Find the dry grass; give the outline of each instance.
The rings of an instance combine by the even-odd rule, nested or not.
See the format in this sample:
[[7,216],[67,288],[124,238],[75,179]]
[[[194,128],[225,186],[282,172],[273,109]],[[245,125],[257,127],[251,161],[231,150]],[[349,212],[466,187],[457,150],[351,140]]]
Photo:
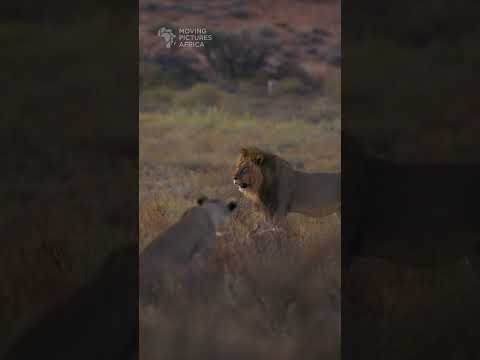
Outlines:
[[[211,253],[205,266],[196,268],[192,289],[181,288],[164,295],[159,306],[140,310],[141,326],[141,359],[155,359],[159,353],[171,359],[221,359],[240,358],[280,359],[311,358],[339,359],[340,331],[340,292],[339,249],[332,233],[325,233],[323,237],[308,236],[309,231],[295,230],[279,234],[268,231],[264,233],[246,235],[243,220],[237,218],[229,234],[221,238]],[[318,224],[311,224],[311,230],[318,228]],[[304,354],[305,348],[309,349],[308,354]]]
[[200,194],[222,198],[236,197],[241,202],[230,226],[209,254],[207,261],[194,267],[192,286],[187,288],[177,287],[174,292],[166,292],[157,307],[140,309],[141,325],[141,359],[165,358],[172,359],[284,359],[309,358],[338,359],[340,347],[340,249],[338,227],[335,218],[311,219],[296,215],[289,216],[290,228],[277,233],[264,227],[252,232],[256,225],[263,225],[249,203],[243,199],[231,183],[230,173],[240,146],[256,145],[279,154],[289,160],[298,168],[308,171],[340,170],[340,128],[330,128],[302,120],[281,121],[242,114],[233,114],[217,108],[210,108],[207,112],[179,110],[165,114],[140,114],[140,234],[141,248],[177,219],[185,209],[193,205],[196,197]]

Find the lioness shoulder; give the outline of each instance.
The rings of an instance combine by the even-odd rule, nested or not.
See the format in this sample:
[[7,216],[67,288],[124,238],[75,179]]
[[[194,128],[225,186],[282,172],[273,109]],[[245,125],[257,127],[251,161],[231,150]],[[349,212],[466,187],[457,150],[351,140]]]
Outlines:
[[188,209],[178,221],[148,245],[140,255],[140,278],[142,299],[149,298],[153,287],[162,282],[165,271],[185,270],[196,255],[203,254],[214,244],[218,230],[230,220],[233,211],[237,205],[234,200],[226,203],[220,200],[202,197],[197,200],[197,206]]
[[180,264],[187,263],[195,253],[203,251],[210,247],[215,239],[217,231],[229,221],[231,213],[236,207],[236,201],[231,201],[227,203],[220,200],[201,197],[197,200],[197,206],[188,209],[177,222],[169,228],[161,235],[150,243],[144,250],[141,255],[141,260],[146,266],[150,258],[163,258],[168,261]]

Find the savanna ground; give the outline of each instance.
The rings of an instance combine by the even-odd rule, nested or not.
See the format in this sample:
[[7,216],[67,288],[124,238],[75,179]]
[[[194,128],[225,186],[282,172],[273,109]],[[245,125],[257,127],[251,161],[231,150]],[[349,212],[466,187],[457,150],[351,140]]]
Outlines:
[[[289,79],[281,83],[281,90],[273,96],[267,96],[265,86],[242,82],[234,94],[223,91],[213,84],[198,84],[189,89],[175,92],[166,88],[145,91],[143,102],[156,95],[157,104],[164,104],[163,108],[153,112],[140,113],[140,249],[178,219],[185,210],[193,205],[200,194],[223,199],[236,198],[240,202],[231,224],[209,254],[206,266],[197,269],[195,286],[191,293],[176,293],[174,302],[166,298],[157,308],[141,309],[141,359],[167,358],[172,359],[282,359],[311,358],[338,359],[340,348],[340,258],[339,225],[335,217],[313,219],[295,215],[288,216],[292,227],[287,233],[246,236],[258,220],[258,215],[232,184],[231,173],[240,147],[254,145],[273,152],[287,159],[298,169],[305,171],[340,171],[340,107],[334,91],[325,96],[310,92],[306,96],[296,93],[303,85],[298,81]],[[332,75],[331,83],[340,81],[338,72]]]

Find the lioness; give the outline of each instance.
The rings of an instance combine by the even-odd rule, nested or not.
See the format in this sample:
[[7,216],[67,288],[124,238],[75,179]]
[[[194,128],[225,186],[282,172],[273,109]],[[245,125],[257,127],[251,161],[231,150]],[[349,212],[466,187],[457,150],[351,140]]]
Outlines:
[[177,269],[181,269],[189,265],[196,255],[204,254],[213,244],[219,229],[228,222],[231,214],[237,205],[235,201],[231,201],[227,203],[214,199],[209,199],[203,196],[197,200],[197,206],[191,208],[185,212],[178,222],[173,225],[157,238],[150,243],[140,255],[140,280],[142,293],[150,291],[153,284],[161,282],[161,278],[167,266],[170,270]]
[[233,173],[233,182],[244,195],[251,200],[263,211],[267,219],[275,223],[283,219],[290,212],[300,213],[312,217],[322,217],[336,213],[340,216],[341,192],[340,180],[342,176],[338,173],[306,173],[294,170],[287,161],[273,154],[272,154],[253,147],[249,148],[242,148]]

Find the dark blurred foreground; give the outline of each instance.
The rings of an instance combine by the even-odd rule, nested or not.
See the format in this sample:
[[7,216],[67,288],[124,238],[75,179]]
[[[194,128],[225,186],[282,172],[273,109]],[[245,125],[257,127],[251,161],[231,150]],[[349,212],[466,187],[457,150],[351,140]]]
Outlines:
[[129,360],[138,358],[138,309],[135,305],[138,300],[138,294],[135,290],[138,283],[137,273],[138,263],[136,258],[137,246],[128,246],[110,255],[105,263],[91,281],[74,292],[68,299],[41,316],[35,322],[18,340],[6,355],[4,359],[31,359],[41,354],[45,354],[50,359],[122,359]]
[[[480,164],[436,163],[396,163],[382,159],[369,158],[365,160],[362,176],[344,173],[343,198],[342,261],[349,260],[349,267],[344,266],[342,277],[342,354],[345,358],[372,359],[421,359],[432,356],[438,359],[476,359],[479,353],[476,341],[476,330],[480,317],[477,305],[480,299],[480,224],[476,216],[480,195],[477,181],[480,177]],[[343,159],[344,170],[350,165],[358,170],[361,157],[345,153]],[[354,185],[354,180],[362,180],[362,189]]]
[[479,359],[477,331],[480,318],[478,306],[480,298],[480,228],[478,218],[480,163],[478,114],[477,81],[472,71],[480,58],[476,44],[480,28],[476,16],[479,9],[479,3],[463,1],[388,2],[369,0],[358,6],[344,3],[342,14],[342,68],[342,130],[351,132],[371,153],[363,159],[359,151],[349,148],[353,142],[345,136],[342,140],[342,180],[343,234],[342,261],[350,256],[350,268],[342,273],[342,359]]
[[[0,182],[2,245],[0,256],[0,338],[0,358],[12,347],[7,358],[76,358],[116,358],[120,351],[127,351],[126,331],[135,332],[136,307],[137,301],[136,271],[138,222],[137,202],[138,106],[137,70],[138,48],[136,3],[83,2],[74,6],[57,0],[35,3],[20,1],[0,4],[2,51],[2,122],[0,126],[2,175]],[[119,256],[118,262],[103,266],[109,255],[127,246],[131,249]]]

